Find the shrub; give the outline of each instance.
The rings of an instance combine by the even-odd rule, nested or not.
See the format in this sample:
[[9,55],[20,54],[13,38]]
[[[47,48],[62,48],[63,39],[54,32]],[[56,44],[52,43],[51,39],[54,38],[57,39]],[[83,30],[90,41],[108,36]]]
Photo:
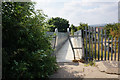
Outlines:
[[18,78],[16,79],[23,78],[42,78],[47,77],[51,74],[56,70],[57,70],[57,66],[55,57],[51,56],[53,50],[51,46],[51,44],[49,40],[51,40],[51,37],[49,36],[45,36],[47,30],[45,26],[45,20],[47,16],[40,10],[36,11],[34,9],[34,3],[28,2],[13,2],[15,3],[9,2],[3,2],[2,7],[2,26],[3,24],[2,30],[3,38],[2,50],[3,66],[2,77],[3,79],[8,78]]

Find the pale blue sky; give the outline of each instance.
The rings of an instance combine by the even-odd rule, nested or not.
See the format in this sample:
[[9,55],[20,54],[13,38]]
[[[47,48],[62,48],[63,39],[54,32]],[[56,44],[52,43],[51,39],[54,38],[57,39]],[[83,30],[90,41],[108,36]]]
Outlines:
[[98,24],[111,23],[118,22],[118,1],[120,0],[31,0],[38,3],[35,5],[35,9],[42,9],[46,15],[48,15],[49,18],[54,17],[61,17],[66,19],[69,20],[70,24],[79,25],[80,22],[87,23],[91,25],[94,24]]

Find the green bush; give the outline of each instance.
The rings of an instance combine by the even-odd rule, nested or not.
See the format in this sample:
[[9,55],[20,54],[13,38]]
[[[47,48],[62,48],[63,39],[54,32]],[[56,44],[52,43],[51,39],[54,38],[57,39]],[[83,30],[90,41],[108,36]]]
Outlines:
[[13,2],[15,3],[9,2],[3,2],[2,5],[2,36],[3,34],[2,40],[3,44],[2,45],[2,62],[3,66],[2,69],[3,69],[2,73],[2,77],[3,79],[8,78],[18,78],[16,79],[23,78],[42,78],[49,77],[56,69],[57,71],[57,65],[55,57],[51,56],[53,50],[51,46],[51,44],[49,40],[51,40],[51,38],[50,36],[46,36],[47,27],[45,25],[45,20],[47,16],[40,10],[36,11],[34,9],[34,3],[28,2]]

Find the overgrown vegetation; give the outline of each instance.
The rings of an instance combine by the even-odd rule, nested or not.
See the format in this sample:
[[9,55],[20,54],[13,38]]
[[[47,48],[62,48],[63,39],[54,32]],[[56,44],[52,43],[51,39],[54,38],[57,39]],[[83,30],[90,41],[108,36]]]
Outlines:
[[2,60],[3,65],[2,69],[3,69],[2,73],[2,77],[3,79],[8,78],[18,78],[16,79],[23,78],[42,78],[49,77],[56,69],[57,71],[57,65],[55,57],[51,56],[53,50],[51,46],[51,44],[49,40],[51,40],[51,38],[50,36],[46,36],[47,27],[45,21],[46,17],[47,17],[42,11],[42,10],[35,11],[34,8],[34,3],[28,2],[13,2],[15,3],[9,2],[3,2],[2,5],[2,36],[3,34],[2,41]]

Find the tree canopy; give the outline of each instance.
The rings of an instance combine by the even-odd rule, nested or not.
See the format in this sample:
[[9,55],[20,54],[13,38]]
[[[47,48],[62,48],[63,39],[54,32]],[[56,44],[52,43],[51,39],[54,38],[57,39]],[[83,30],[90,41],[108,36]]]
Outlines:
[[52,16],[52,18],[48,20],[48,24],[50,25],[54,25],[56,27],[50,27],[55,29],[56,28],[58,28],[58,31],[61,32],[67,32],[67,28],[69,28],[69,21],[65,19],[59,17],[53,18]]
[[115,36],[116,38],[120,37],[120,23],[115,23],[113,24],[109,24],[105,25],[105,28],[104,28],[106,31],[107,36],[109,36],[110,38],[110,36],[114,38]]
[[79,30],[83,29],[84,31],[85,27],[88,27],[88,24],[84,23],[80,23],[78,27],[77,26],[77,30]]

